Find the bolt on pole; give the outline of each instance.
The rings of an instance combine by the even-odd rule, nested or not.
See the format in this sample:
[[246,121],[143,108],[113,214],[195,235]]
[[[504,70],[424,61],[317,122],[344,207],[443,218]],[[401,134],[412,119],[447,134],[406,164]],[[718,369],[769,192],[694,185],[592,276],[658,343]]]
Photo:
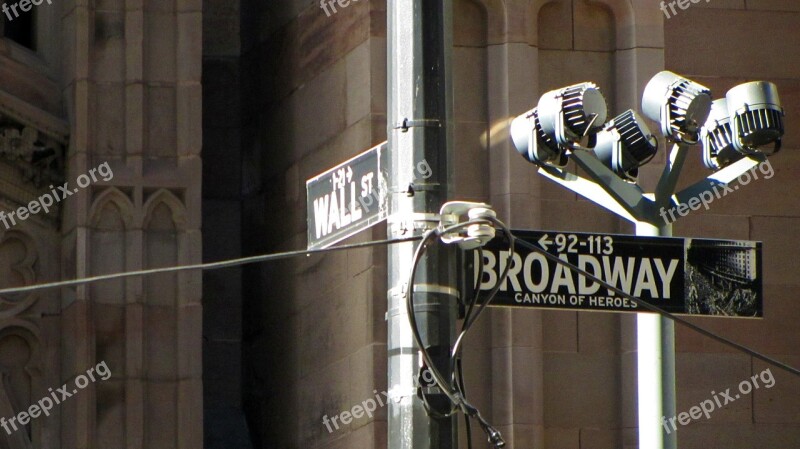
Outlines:
[[[389,238],[406,237],[436,226],[438,209],[451,196],[452,164],[452,110],[450,60],[452,49],[452,0],[387,0],[388,114],[387,120],[389,151],[388,164],[389,207],[388,234]],[[456,417],[437,418],[428,414],[416,390],[422,368],[419,350],[415,346],[405,306],[404,295],[416,243],[390,245],[388,252],[388,386],[390,393],[388,413],[388,449],[457,449]],[[451,378],[450,349],[454,339],[458,315],[456,248],[434,245],[418,265],[414,298],[421,336],[439,370],[447,379]],[[449,410],[449,402],[433,388],[427,390],[431,406]],[[431,176],[423,180],[414,180],[415,166],[423,160],[431,167]]]

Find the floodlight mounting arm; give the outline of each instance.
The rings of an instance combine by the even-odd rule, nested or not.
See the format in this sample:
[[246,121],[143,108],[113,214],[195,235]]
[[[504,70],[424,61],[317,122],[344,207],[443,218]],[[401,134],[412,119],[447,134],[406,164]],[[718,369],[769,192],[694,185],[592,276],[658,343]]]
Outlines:
[[665,164],[664,169],[656,187],[654,198],[656,208],[666,207],[674,193],[677,186],[678,180],[686,158],[689,145],[685,143],[675,143]]
[[586,149],[572,148],[572,157],[582,169],[589,175],[590,179],[574,174],[563,168],[541,164],[538,171],[541,175],[562,186],[605,208],[611,212],[635,224],[643,222],[659,225],[663,219],[659,213],[662,208],[674,208],[719,187],[736,184],[741,175],[752,170],[766,160],[766,156],[759,153],[749,155],[674,194],[690,145],[686,143],[676,143],[671,152],[658,183],[654,194],[645,194],[639,186],[624,181]]
[[563,169],[545,165],[541,165],[538,171],[539,174],[564,187],[607,209],[615,214],[632,222],[636,222],[636,218],[618,202],[615,198],[610,195],[603,189],[598,189],[598,184]]
[[[622,216],[632,222],[641,221],[655,210],[653,201],[646,197],[640,186],[625,181],[607,167],[591,152],[581,149],[577,149],[572,151],[572,157],[576,162],[594,181],[595,186],[599,186],[622,208],[626,211],[628,216]],[[575,192],[584,195],[580,192]]]
[[710,175],[704,179],[682,190],[674,195],[671,199],[671,206],[676,207],[681,204],[687,204],[690,199],[695,198],[700,198],[703,193],[714,191],[718,187],[733,185],[735,189],[738,189],[738,178],[745,173],[752,170],[760,164],[768,160],[765,155],[759,153],[755,153],[745,157],[734,163]]

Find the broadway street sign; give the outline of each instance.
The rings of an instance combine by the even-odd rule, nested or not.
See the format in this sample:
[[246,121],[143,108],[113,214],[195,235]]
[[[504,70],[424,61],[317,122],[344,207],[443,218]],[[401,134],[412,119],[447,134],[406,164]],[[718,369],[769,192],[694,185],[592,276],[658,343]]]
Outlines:
[[[629,294],[672,313],[734,317],[763,317],[763,293],[761,273],[761,242],[632,236],[624,235],[529,231],[512,231],[517,237],[579,267]],[[539,253],[517,245],[508,277],[501,285],[492,305],[500,306],[605,311],[648,312],[641,307],[562,265],[549,260]],[[489,243],[482,251],[484,265],[480,287],[485,291],[495,286],[508,261],[508,245],[500,237]],[[474,256],[468,258],[468,271],[474,280],[478,275],[480,255],[474,250]]]
[[384,142],[342,163],[307,181],[307,205],[308,249],[325,248],[386,219],[387,213],[385,178],[382,173],[382,155],[386,153],[387,144]]

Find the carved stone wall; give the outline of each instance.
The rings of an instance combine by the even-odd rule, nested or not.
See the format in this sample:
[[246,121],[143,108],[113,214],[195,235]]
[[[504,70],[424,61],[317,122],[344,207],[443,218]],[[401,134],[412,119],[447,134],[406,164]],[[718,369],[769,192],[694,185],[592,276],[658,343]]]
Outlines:
[[[69,278],[98,274],[196,263],[201,261],[200,212],[201,160],[201,2],[197,0],[131,0],[77,4],[63,15],[65,49],[72,57],[64,66],[63,82],[72,126],[66,176],[67,181],[107,161],[114,174],[111,180],[94,184],[76,194],[64,205],[63,234],[63,276]],[[63,447],[188,448],[202,448],[202,406],[201,273],[158,275],[105,282],[74,288],[63,298],[64,378],[70,378],[105,359],[112,373],[111,380],[92,385],[63,407],[71,429],[62,433]]]
[[[0,39],[0,76],[4,82],[0,90],[0,213],[0,288],[22,286],[57,280],[60,275],[60,239],[61,207],[55,203],[47,212],[41,211],[24,219],[11,215],[62,183],[65,175],[65,160],[69,137],[69,124],[58,112],[58,90],[39,54],[33,54],[7,39]],[[49,394],[48,388],[61,387],[60,297],[57,290],[0,296],[0,416],[8,420]],[[49,418],[33,420],[15,430],[8,424],[11,434],[0,430],[0,447],[7,449],[61,448],[62,410],[56,409]]]
[[[78,177],[107,162],[113,174],[76,191],[54,207],[6,229],[0,221],[0,288],[147,268],[200,262],[201,106],[200,72],[202,7],[199,0],[120,0],[115,1],[42,4],[37,10],[35,52],[0,38],[0,210],[11,212],[68,181],[73,188]],[[49,417],[39,417],[10,436],[0,430],[0,448],[66,449],[71,448],[202,448],[201,305],[201,277],[199,272],[120,280],[0,298],[0,416],[8,418],[103,361],[112,373],[110,379],[93,383],[56,407]]]

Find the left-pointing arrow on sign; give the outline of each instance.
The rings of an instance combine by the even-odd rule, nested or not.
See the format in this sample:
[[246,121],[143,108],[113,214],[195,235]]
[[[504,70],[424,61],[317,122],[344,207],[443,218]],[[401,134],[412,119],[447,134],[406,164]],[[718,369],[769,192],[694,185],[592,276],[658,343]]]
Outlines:
[[544,250],[549,251],[549,245],[553,243],[554,242],[548,239],[549,235],[545,233],[538,241],[538,243]]

